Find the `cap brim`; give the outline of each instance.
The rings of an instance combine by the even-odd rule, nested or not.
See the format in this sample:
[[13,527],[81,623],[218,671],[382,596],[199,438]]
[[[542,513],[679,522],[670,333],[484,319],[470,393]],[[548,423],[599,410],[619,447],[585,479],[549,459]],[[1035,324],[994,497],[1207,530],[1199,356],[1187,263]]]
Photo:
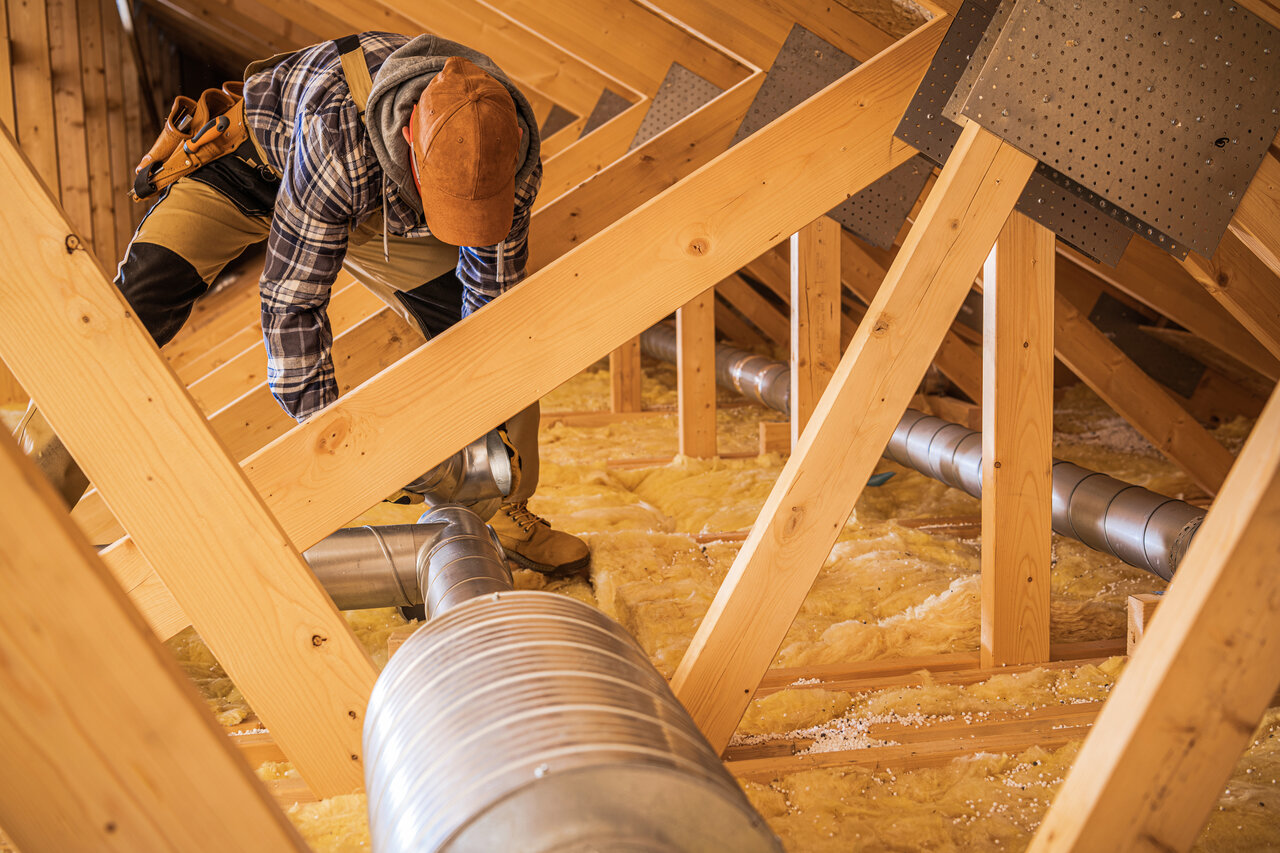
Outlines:
[[462,199],[432,189],[424,183],[421,188],[424,216],[431,233],[443,242],[453,245],[474,247],[495,245],[503,241],[510,233],[514,212],[514,177],[491,198],[474,200]]

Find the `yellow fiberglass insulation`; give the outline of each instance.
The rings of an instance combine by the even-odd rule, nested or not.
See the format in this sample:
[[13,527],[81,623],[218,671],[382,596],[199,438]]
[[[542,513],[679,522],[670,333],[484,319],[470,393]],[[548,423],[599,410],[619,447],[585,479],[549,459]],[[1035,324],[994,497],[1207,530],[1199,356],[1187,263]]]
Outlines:
[[[652,463],[651,457],[671,457],[677,448],[675,414],[656,414],[588,428],[557,424],[542,429],[542,483],[530,506],[560,527],[585,537],[594,559],[589,578],[549,579],[528,571],[516,571],[517,586],[559,592],[596,605],[630,630],[664,675],[672,676],[786,460],[775,456]],[[773,665],[789,667],[978,650],[980,542],[975,537],[978,501],[883,460],[876,470],[895,473],[886,485],[865,489],[780,648]],[[942,766],[889,774],[856,769],[808,770],[744,788],[791,851],[866,849],[1006,850],[1024,847],[1077,750],[1072,744],[1056,750],[970,757]],[[924,726],[959,715],[997,715],[1015,710],[1102,701],[1121,669],[1118,661],[995,676],[979,684],[948,685],[923,674],[910,686],[864,693],[797,687],[752,702],[737,737],[752,742],[801,733],[820,744],[875,744],[874,725],[892,720]],[[1164,589],[1162,580],[1056,535],[1053,544],[1051,635],[1056,643],[1123,637],[1127,595]],[[1087,390],[1075,387],[1060,401],[1055,418],[1055,454],[1169,494],[1196,497],[1196,487]],[[1271,735],[1280,722],[1273,715],[1246,757],[1199,845],[1206,850],[1280,849],[1280,792],[1270,780],[1280,776],[1280,751]],[[367,849],[361,797],[299,805],[289,813],[318,851]],[[232,725],[252,713],[196,636],[189,631],[170,643],[223,721]],[[608,371],[597,366],[551,392],[543,401],[544,412],[605,410],[608,406]],[[761,407],[737,404],[718,413],[721,453],[754,450],[759,421],[780,419]],[[404,624],[397,610],[347,614],[349,621],[380,664],[386,660],[386,634]],[[667,366],[646,362],[645,403],[651,407],[674,405],[674,372]],[[351,523],[393,524],[415,521],[421,509],[380,504]],[[1221,441],[1236,450],[1248,424],[1232,423],[1221,429]],[[913,522],[944,518],[956,533],[930,533]]]

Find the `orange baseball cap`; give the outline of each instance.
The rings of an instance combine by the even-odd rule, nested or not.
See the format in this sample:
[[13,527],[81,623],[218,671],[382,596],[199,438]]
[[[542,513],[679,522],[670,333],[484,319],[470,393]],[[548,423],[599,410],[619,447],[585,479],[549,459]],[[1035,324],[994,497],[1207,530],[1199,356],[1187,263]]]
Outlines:
[[459,246],[491,246],[505,239],[511,228],[514,209],[514,182],[521,138],[514,101],[504,85],[466,59],[452,56],[425,88],[412,113],[406,135],[411,145],[413,168],[428,228],[440,241]]

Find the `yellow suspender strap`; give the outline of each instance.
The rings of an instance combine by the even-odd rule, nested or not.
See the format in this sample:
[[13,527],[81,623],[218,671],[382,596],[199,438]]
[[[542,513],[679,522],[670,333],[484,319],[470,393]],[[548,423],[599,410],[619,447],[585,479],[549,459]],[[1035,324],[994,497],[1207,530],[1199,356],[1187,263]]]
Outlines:
[[362,118],[372,86],[372,79],[358,37],[351,35],[333,41],[339,53],[344,74],[352,97]]

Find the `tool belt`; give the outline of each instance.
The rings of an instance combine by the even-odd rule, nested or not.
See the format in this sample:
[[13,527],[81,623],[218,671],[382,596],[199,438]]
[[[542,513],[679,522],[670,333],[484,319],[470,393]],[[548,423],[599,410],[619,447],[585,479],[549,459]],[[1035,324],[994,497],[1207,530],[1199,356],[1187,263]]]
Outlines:
[[221,89],[206,89],[197,100],[182,95],[175,99],[160,135],[135,170],[135,179],[130,195],[136,202],[147,198],[204,165],[230,153],[249,137],[244,118],[243,81],[226,82]]

